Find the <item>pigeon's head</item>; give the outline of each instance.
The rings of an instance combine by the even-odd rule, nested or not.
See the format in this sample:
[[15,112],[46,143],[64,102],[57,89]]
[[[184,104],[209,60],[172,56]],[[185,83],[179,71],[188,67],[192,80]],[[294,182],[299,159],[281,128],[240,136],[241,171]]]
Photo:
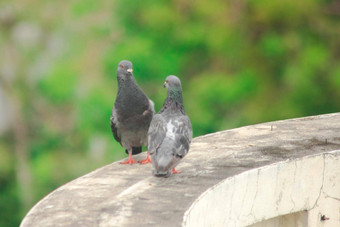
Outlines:
[[167,77],[165,82],[163,86],[164,87],[166,87],[171,90],[178,88],[182,89],[181,88],[181,83],[178,77],[173,75],[171,75]]
[[125,79],[126,76],[132,76],[133,69],[132,68],[132,63],[130,61],[124,60],[120,62],[119,62],[117,70],[118,76],[119,77],[125,77],[123,78],[119,78],[121,79]]
[[171,75],[167,77],[163,87],[167,87],[167,99],[173,100],[178,103],[183,103],[182,96],[182,90],[181,83],[178,77],[174,76],[175,75]]

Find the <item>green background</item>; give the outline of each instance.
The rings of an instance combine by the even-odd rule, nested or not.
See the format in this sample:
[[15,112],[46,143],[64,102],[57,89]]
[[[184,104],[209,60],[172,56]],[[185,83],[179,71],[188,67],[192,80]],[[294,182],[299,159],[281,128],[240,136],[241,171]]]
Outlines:
[[60,1],[38,0],[22,1],[18,0],[0,1],[0,109],[0,226],[18,226],[22,218],[37,201],[59,186],[94,169],[127,156],[119,144],[112,137],[109,120],[117,89],[116,72],[118,62],[125,59],[133,61],[135,78],[145,92],[155,103],[156,112],[160,109],[167,94],[162,85],[167,75],[174,74],[182,80],[185,109],[192,122],[195,136],[246,125],[269,121],[335,112],[340,110],[340,3],[335,0],[248,0],[171,0],[146,0],[142,1],[130,0],[80,0]]

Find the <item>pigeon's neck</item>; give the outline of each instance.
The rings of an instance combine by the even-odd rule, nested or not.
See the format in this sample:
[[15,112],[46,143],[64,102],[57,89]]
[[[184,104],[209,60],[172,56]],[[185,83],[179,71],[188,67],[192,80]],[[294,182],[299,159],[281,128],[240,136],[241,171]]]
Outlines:
[[124,78],[119,78],[118,81],[118,90],[115,105],[115,107],[119,109],[120,112],[125,114],[126,115],[132,115],[138,113],[142,113],[147,109],[149,101],[147,97],[139,87],[133,77],[128,77]]
[[118,92],[117,96],[121,96],[120,95],[123,91],[125,94],[126,95],[133,95],[136,93],[143,93],[139,87],[138,86],[134,78],[132,77],[122,77],[118,78]]
[[167,97],[172,100],[178,103],[183,104],[182,92],[181,88],[171,88],[173,89],[168,89],[167,93]]
[[137,86],[136,83],[136,82],[133,76],[129,76],[121,75],[117,77],[117,81],[118,81],[119,88],[122,87],[130,86],[133,85]]
[[171,113],[179,113],[185,114],[184,105],[183,107],[182,90],[180,89],[168,89],[167,96],[167,97],[160,112],[160,113],[164,112]]

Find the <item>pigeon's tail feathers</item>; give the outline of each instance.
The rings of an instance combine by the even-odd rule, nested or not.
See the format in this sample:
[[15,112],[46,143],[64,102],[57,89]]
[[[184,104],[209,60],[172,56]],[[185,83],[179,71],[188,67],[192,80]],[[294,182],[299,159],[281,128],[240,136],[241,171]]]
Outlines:
[[154,170],[152,172],[154,176],[159,177],[169,177],[171,175],[171,171],[166,171],[162,172]]
[[[138,154],[142,152],[142,147],[141,146],[139,147],[132,147],[132,155],[134,155]],[[128,154],[128,150],[125,150],[126,154]]]
[[138,147],[133,147],[132,149],[132,153],[133,155],[138,154],[142,152],[142,146]]

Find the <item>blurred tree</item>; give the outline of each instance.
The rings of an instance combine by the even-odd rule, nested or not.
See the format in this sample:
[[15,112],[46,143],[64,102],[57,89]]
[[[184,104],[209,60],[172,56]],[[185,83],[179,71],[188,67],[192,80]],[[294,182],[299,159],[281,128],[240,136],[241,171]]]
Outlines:
[[[326,1],[306,0],[299,2],[289,0],[280,2],[266,1],[224,1],[220,0],[208,1],[163,1],[147,0],[137,4],[132,1],[117,1],[116,14],[120,15],[120,21],[125,29],[120,41],[124,45],[117,51],[130,54],[135,63],[144,67],[142,75],[148,75],[149,80],[159,80],[169,74],[177,74],[182,78],[187,108],[193,119],[194,134],[198,135],[227,128],[264,121],[333,112],[339,110],[339,103],[332,98],[338,96],[340,91],[332,86],[333,72],[337,66],[339,43],[336,38],[339,34],[339,9],[334,8],[335,1]],[[110,65],[118,60],[113,57]],[[156,106],[160,106],[156,97],[151,96],[156,98]],[[112,45],[115,50],[120,46]],[[155,73],[157,67],[162,67]]]

